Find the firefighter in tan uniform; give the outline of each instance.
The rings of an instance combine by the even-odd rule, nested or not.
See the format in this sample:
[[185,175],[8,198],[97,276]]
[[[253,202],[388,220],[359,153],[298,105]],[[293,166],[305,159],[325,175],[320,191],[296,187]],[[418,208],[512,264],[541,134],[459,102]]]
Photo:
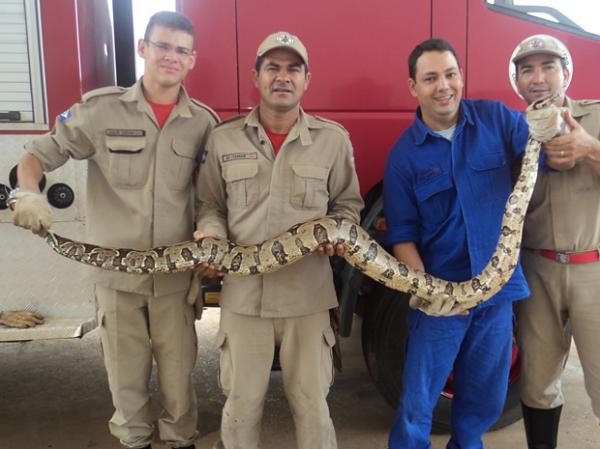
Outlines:
[[[59,116],[52,132],[27,144],[28,153],[19,164],[18,174],[21,191],[14,195],[14,223],[43,234],[51,222],[49,206],[36,188],[43,171],[50,171],[62,165],[70,158],[88,161],[87,204],[87,232],[90,243],[108,247],[149,248],[189,239],[193,230],[192,172],[202,156],[208,135],[219,119],[209,108],[187,96],[180,83],[195,63],[194,28],[187,18],[177,13],[163,12],[151,17],[144,39],[139,42],[138,51],[145,61],[144,76],[132,88],[109,87],[92,91],[83,97],[83,101]],[[153,431],[148,384],[154,359],[157,365],[163,410],[158,422],[160,438],[170,446],[192,448],[197,434],[197,403],[191,379],[197,351],[193,309],[185,300],[190,284],[190,272],[167,275],[137,275],[94,270],[103,352],[115,411],[109,423],[110,431],[128,448],[150,448]]]
[[[298,105],[310,81],[306,48],[297,37],[284,31],[269,36],[259,47],[253,78],[260,95],[260,104],[246,117],[237,117],[218,126],[209,138],[207,159],[201,170],[197,192],[201,203],[196,236],[207,235],[226,237],[241,244],[256,244],[276,236],[296,223],[327,215],[337,215],[358,222],[362,201],[353,162],[353,151],[346,131],[336,123],[306,114]],[[220,383],[227,397],[222,416],[221,440],[216,447],[230,449],[257,449],[264,402],[276,344],[280,346],[280,359],[284,386],[295,424],[298,449],[332,449],[338,447],[326,399],[333,377],[332,353],[335,337],[330,325],[329,310],[338,306],[328,256],[343,249],[330,245],[277,272],[251,277],[225,277],[221,298],[221,321],[217,339],[220,350]]]
[[543,144],[545,163],[552,170],[540,170],[526,219],[523,241],[523,266],[532,294],[528,300],[518,303],[518,334],[522,362],[521,397],[529,449],[554,449],[556,445],[559,417],[564,400],[560,380],[573,338],[582,364],[586,388],[596,417],[600,417],[600,353],[597,347],[600,336],[600,257],[600,100],[572,100],[565,94],[571,75],[568,51],[560,41],[550,36],[536,34],[519,43],[512,61],[515,65],[515,83],[519,93],[528,103],[557,91],[561,93],[555,104],[566,109],[564,116],[570,132]]

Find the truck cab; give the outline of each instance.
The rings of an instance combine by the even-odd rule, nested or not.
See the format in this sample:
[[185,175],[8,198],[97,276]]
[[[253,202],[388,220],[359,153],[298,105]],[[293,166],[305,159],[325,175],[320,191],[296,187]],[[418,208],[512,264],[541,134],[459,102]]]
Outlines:
[[[584,23],[586,17],[598,17],[588,10],[575,17],[571,6],[549,0],[532,7],[519,0],[432,0],[427,2],[374,0],[368,2],[335,0],[277,3],[272,0],[177,0],[177,8],[196,23],[198,63],[185,82],[189,93],[214,108],[223,119],[248,112],[259,100],[250,76],[259,42],[268,34],[282,29],[301,36],[310,53],[311,86],[303,100],[304,110],[339,122],[349,131],[354,148],[356,166],[366,206],[362,214],[362,225],[380,242],[386,227],[381,196],[383,171],[387,153],[400,134],[412,123],[417,103],[407,89],[407,56],[415,45],[434,36],[449,40],[457,50],[465,78],[464,97],[497,99],[518,110],[526,106],[512,89],[508,76],[510,56],[518,42],[531,34],[550,34],[565,42],[571,53],[576,71],[568,93],[575,98],[600,98],[600,85],[595,82],[600,51],[600,28]],[[7,244],[0,268],[3,308],[29,303],[51,319],[73,309],[69,304],[85,305],[85,311],[74,312],[82,325],[94,316],[93,293],[69,261],[57,261],[39,241],[12,226],[4,201],[9,190],[16,187],[9,174],[22,154],[22,144],[38,133],[48,131],[57,115],[79,100],[84,91],[111,84],[129,85],[136,79],[131,67],[137,36],[133,36],[131,19],[136,13],[130,0],[90,2],[83,0],[16,0],[0,4],[4,17],[20,17],[10,26],[25,30],[15,42],[0,42],[0,53],[20,54],[0,71],[0,229]],[[407,332],[405,321],[408,304],[404,294],[387,290],[339,261],[334,261],[340,302],[340,335],[349,336],[354,316],[361,315],[363,346],[366,364],[383,397],[396,407],[402,385],[403,354]],[[85,163],[71,163],[47,176],[45,193],[59,183],[67,186],[60,199],[68,192],[73,198],[69,206],[56,210],[55,217],[67,236],[79,238],[85,225]],[[515,345],[510,389],[505,411],[497,426],[508,424],[519,417],[518,397],[515,385],[519,375],[518,350]],[[440,431],[449,429],[449,406],[453,395],[451,378],[438,403],[433,428]],[[43,326],[18,336],[15,332],[4,340],[32,340],[42,334]],[[15,68],[23,69],[23,77],[13,79],[8,73]],[[209,300],[219,296],[214,292],[206,292]],[[0,338],[7,335],[7,329],[0,329]]]

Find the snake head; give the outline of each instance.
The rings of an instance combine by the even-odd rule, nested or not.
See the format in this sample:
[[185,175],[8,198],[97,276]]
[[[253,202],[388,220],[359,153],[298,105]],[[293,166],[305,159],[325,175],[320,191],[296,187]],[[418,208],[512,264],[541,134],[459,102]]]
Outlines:
[[561,109],[554,104],[555,100],[561,96],[559,91],[547,97],[542,98],[531,103],[526,110],[526,115],[531,138],[539,142],[545,142],[559,135],[563,135],[566,131],[566,125],[563,118]]
[[538,110],[547,108],[554,104],[555,100],[560,97],[561,93],[558,91],[549,96],[533,101],[526,110]]

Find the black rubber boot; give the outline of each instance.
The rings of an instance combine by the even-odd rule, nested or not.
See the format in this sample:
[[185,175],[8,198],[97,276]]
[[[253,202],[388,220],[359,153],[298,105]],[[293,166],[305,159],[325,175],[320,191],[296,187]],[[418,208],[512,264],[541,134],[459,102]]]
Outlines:
[[562,409],[562,405],[552,409],[539,409],[529,407],[521,403],[525,428],[527,439],[528,449],[556,449],[557,445],[557,438],[560,416]]

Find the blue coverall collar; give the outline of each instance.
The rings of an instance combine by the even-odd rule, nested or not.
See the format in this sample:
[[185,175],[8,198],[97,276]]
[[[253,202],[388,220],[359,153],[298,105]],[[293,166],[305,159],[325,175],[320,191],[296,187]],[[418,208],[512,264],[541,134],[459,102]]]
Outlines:
[[[439,134],[429,128],[422,119],[421,107],[418,107],[416,111],[416,115],[413,128],[415,145],[422,145],[425,141],[428,135],[439,139]],[[475,124],[468,104],[461,100],[459,111],[459,118],[456,127],[456,131],[462,128],[467,123],[472,126]]]

